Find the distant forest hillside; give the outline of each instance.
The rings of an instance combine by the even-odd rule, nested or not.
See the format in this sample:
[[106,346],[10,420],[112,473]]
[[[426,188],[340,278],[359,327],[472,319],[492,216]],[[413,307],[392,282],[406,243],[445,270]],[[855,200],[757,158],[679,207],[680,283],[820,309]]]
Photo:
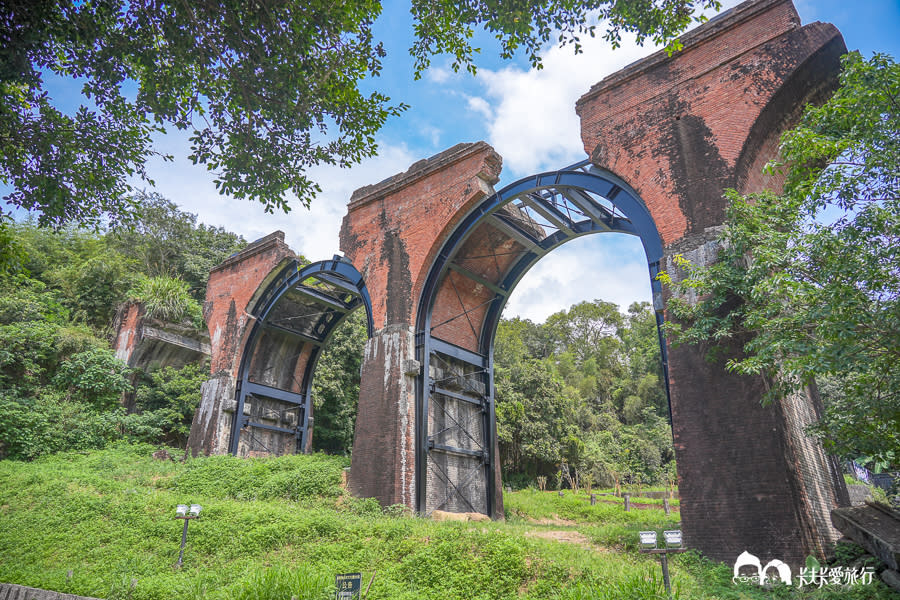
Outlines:
[[[209,269],[247,245],[239,235],[196,222],[196,216],[180,211],[174,203],[154,193],[136,196],[139,218],[99,231],[65,229],[55,232],[25,220],[13,226],[21,256],[17,270],[0,276],[0,458],[29,459],[57,451],[101,448],[113,440],[124,439],[183,447],[208,369],[205,363],[162,369],[135,377],[111,351],[112,321],[119,305],[130,300],[142,301],[151,317],[205,330],[201,312]],[[623,315],[614,304],[598,300],[577,304],[537,324],[517,318],[500,322],[495,349],[497,424],[505,481],[518,487],[542,477],[552,486],[671,483],[674,479],[674,460],[654,316],[646,303],[633,305]],[[335,455],[351,451],[359,388],[359,375],[366,332],[363,313],[354,314],[336,331],[320,361],[314,384],[315,448]],[[130,413],[119,404],[123,392],[134,392],[134,408]]]

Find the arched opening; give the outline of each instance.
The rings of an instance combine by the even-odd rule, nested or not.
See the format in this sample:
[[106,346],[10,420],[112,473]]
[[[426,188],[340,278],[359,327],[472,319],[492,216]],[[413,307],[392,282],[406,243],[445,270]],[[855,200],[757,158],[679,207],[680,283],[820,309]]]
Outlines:
[[[426,515],[434,510],[473,511],[493,515],[500,509],[499,502],[493,367],[494,340],[503,308],[523,275],[550,251],[575,238],[594,233],[617,232],[638,236],[646,255],[657,325],[662,325],[662,296],[658,276],[662,254],[662,242],[648,210],[635,192],[619,178],[585,161],[561,170],[525,178],[505,187],[472,210],[449,235],[426,278],[417,314],[416,357],[425,368],[418,377],[416,423],[417,510]],[[664,375],[667,381],[666,349],[660,338]]]
[[330,260],[302,266],[296,258],[286,261],[248,310],[255,320],[242,354],[235,396],[235,412],[229,444],[229,453],[246,456],[309,452],[312,447],[313,412],[312,399],[313,376],[322,350],[337,328],[358,308],[365,308],[367,335],[372,335],[371,302],[363,278],[351,264],[337,256]]

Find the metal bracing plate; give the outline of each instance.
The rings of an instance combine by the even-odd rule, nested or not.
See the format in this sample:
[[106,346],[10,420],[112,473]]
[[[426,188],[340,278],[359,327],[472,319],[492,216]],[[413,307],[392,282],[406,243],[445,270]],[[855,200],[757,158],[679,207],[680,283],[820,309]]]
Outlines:
[[452,270],[469,279],[486,287],[495,293],[504,296],[508,295],[508,292],[497,284],[474,272],[454,262],[448,263],[448,267]]
[[305,405],[306,399],[304,394],[292,392],[249,381],[242,382],[242,392],[256,396],[265,397],[295,405]]
[[466,349],[436,337],[430,337],[430,345],[433,352],[438,352],[469,364],[484,368],[487,362],[486,357],[478,353]]

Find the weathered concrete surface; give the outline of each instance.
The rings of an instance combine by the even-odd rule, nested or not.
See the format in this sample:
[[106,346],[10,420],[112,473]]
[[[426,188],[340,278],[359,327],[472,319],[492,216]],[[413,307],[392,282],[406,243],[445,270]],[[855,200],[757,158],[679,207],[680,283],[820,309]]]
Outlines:
[[376,497],[382,505],[402,504],[415,509],[415,440],[416,372],[408,367],[412,364],[416,365],[414,331],[411,326],[395,325],[382,328],[366,343],[361,371],[359,411],[356,423],[348,489],[355,495],[362,497]]
[[5,583],[0,583],[0,600],[100,600],[92,597],[86,597],[18,585]]
[[866,502],[864,506],[839,508],[831,511],[831,518],[834,525],[839,531],[885,563],[889,569],[896,571],[900,568],[900,513],[892,508],[880,503]]
[[[186,325],[164,322],[148,317],[142,304],[137,302],[128,302],[119,307],[112,326],[116,333],[113,346],[116,357],[125,362],[128,366],[145,372],[164,367],[180,368],[190,363],[202,361],[210,355],[211,351],[209,335]],[[134,399],[133,393],[125,393],[122,398],[122,404],[132,411]]]
[[[723,189],[733,187],[744,194],[767,187],[778,191],[782,180],[761,174],[761,166],[776,154],[779,134],[794,123],[806,103],[822,101],[834,89],[844,43],[834,26],[817,22],[803,26],[789,0],[761,0],[742,4],[682,37],[684,50],[671,57],[659,52],[602,80],[577,102],[584,146],[593,163],[620,176],[639,193],[651,213],[663,240],[668,271],[678,279],[671,259],[679,253],[703,265],[715,259],[718,230],[724,219]],[[704,346],[668,348],[674,433],[685,542],[713,558],[730,563],[745,549],[765,560],[777,559],[799,566],[807,554],[823,555],[829,542],[838,537],[828,520],[829,510],[848,502],[840,470],[802,430],[822,409],[814,393],[802,394],[765,407],[759,402],[767,387],[761,378],[742,377],[724,371],[724,360],[739,356],[742,339],[723,349],[721,362],[710,363]]]
[[130,366],[146,371],[166,366],[177,368],[204,359],[210,355],[211,349],[209,336],[186,325],[165,322],[147,317],[143,304],[130,301],[119,308],[113,326],[117,333],[113,346],[116,356]]

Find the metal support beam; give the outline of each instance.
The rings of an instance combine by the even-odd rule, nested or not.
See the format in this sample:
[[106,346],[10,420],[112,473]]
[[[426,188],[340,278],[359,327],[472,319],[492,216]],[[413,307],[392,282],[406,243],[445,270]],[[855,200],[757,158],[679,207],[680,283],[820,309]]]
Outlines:
[[242,391],[247,394],[269,398],[296,405],[305,405],[305,395],[260,384],[248,381],[242,382]]
[[244,422],[244,426],[247,426],[264,429],[292,435],[300,435],[303,427],[291,428],[284,428],[256,422],[251,422],[248,420]]
[[452,270],[467,278],[472,280],[486,287],[495,293],[505,297],[508,295],[508,292],[497,284],[488,280],[482,276],[453,262],[449,262],[447,266]]
[[562,213],[544,199],[534,194],[531,194],[521,197],[522,201],[528,206],[540,214],[559,229],[570,235],[574,235],[573,228],[573,223]]
[[325,343],[323,341],[288,328],[266,321],[261,324],[263,328],[271,329],[290,336],[297,338],[306,343],[309,343],[317,346],[321,346]]
[[588,196],[578,190],[570,189],[560,190],[566,198],[582,211],[596,224],[607,231],[612,231],[611,224],[613,216],[601,205],[597,204]]
[[317,272],[312,274],[313,277],[343,290],[356,296],[360,295],[359,289],[354,285],[338,277],[332,275],[326,272]]
[[483,459],[487,464],[488,458],[486,454],[483,450],[473,450],[461,448],[435,443],[433,439],[429,439],[428,447],[430,451],[436,451]]
[[515,224],[511,218],[503,216],[495,212],[490,217],[490,224],[510,237],[514,239],[521,245],[528,249],[540,248],[539,244],[541,240],[535,238]]
[[456,359],[479,367],[484,369],[487,359],[483,355],[460,347],[435,337],[431,337],[430,342],[431,350],[450,356]]
[[345,304],[330,296],[308,287],[298,285],[293,288],[294,291],[330,308],[335,311],[343,313],[348,312],[348,308]]
[[475,398],[465,395],[461,393],[442,388],[432,384],[432,394],[438,394],[476,405],[483,408],[485,406],[483,397]]

